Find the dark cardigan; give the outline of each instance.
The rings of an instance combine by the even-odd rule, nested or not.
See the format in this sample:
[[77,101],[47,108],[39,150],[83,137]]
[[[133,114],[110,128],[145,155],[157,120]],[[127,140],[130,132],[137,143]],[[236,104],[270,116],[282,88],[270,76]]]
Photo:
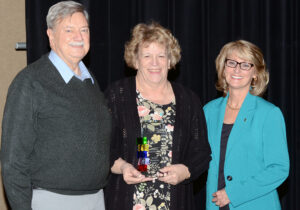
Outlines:
[[[171,210],[190,210],[195,209],[193,195],[193,186],[192,181],[199,177],[208,167],[211,151],[207,139],[206,123],[203,111],[198,97],[190,90],[178,84],[172,83],[172,87],[175,94],[176,102],[176,115],[173,138],[173,145],[172,149],[173,155],[172,160],[172,164],[182,163],[188,167],[191,174],[190,178],[175,186],[171,185]],[[135,166],[137,162],[136,151],[136,138],[141,135],[141,131],[140,122],[137,110],[136,97],[136,91],[135,78],[131,77],[119,81],[110,86],[105,93],[108,100],[108,105],[111,110],[113,119],[113,136],[111,144],[111,165],[113,165],[114,161],[120,157]],[[111,174],[108,184],[105,190],[106,208],[109,210],[120,209],[120,207],[124,210],[132,210],[133,206],[133,199],[134,185],[129,185],[124,182],[123,175]]]

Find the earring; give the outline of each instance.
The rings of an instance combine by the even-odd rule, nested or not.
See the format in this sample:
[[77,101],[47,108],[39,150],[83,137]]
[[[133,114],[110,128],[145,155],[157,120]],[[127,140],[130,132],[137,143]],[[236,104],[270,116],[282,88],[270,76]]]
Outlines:
[[251,87],[254,88],[256,84],[257,78],[258,77],[253,77],[253,79],[251,83]]

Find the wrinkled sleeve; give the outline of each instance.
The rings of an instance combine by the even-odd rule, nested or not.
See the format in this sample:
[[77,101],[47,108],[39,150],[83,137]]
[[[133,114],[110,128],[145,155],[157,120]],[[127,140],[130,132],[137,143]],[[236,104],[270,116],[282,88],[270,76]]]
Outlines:
[[31,209],[32,191],[30,172],[30,155],[32,151],[36,137],[34,126],[34,112],[32,86],[28,78],[23,77],[22,75],[18,75],[11,84],[8,93],[3,117],[2,128],[1,162],[2,168],[1,167],[3,182],[8,200],[11,206],[12,210],[27,210]]
[[119,116],[117,112],[117,104],[118,106],[116,92],[115,93],[114,89],[109,87],[105,92],[105,96],[107,100],[108,107],[111,113],[113,119],[112,122],[112,135],[110,147],[110,167],[112,167],[114,163],[119,157],[123,158],[125,158],[121,156],[123,153],[121,151],[122,146],[121,148],[122,141],[121,143],[122,136],[120,127],[118,123],[119,121]]
[[183,163],[183,164],[187,166],[191,175],[191,177],[183,182],[183,184],[188,183],[195,180],[204,172],[208,169],[209,163],[211,159],[211,151],[207,136],[207,130],[205,118],[201,103],[200,103],[199,99],[195,97],[192,101],[193,101],[192,115],[191,122],[191,133],[188,145],[187,155]]
[[251,177],[247,180],[242,182],[231,182],[227,185],[225,189],[228,196],[233,206],[236,207],[246,202],[260,197],[276,189],[287,177],[289,173],[289,158],[286,137],[286,132],[284,119],[282,114],[279,108],[275,107],[268,113],[266,118],[265,118],[262,136],[263,140],[263,146],[264,168],[261,172]]

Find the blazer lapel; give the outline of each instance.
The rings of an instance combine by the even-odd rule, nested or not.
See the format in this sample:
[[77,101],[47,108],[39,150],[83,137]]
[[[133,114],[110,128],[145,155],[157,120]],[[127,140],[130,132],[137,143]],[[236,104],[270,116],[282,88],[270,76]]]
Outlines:
[[216,128],[215,137],[212,139],[216,139],[218,141],[213,141],[212,144],[213,144],[212,149],[216,150],[213,152],[214,156],[213,158],[218,161],[215,162],[218,163],[219,163],[220,155],[220,146],[221,136],[223,124],[225,112],[227,102],[228,98],[228,93],[227,96],[221,100],[221,102],[216,108],[215,117],[216,115]]
[[248,93],[244,101],[236,119],[233,127],[230,134],[227,145],[225,160],[229,154],[230,156],[230,151],[239,140],[245,132],[244,131],[244,130],[248,130],[252,120],[254,114],[256,103],[256,97]]

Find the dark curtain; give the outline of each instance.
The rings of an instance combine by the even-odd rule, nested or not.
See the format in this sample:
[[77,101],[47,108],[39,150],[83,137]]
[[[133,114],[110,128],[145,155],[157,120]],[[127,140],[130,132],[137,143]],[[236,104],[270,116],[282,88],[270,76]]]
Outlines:
[[[178,39],[182,49],[182,59],[175,69],[170,72],[170,79],[181,83],[189,87],[197,93],[204,104],[220,95],[213,86],[216,80],[214,61],[219,51],[224,44],[232,40],[243,39],[253,42],[263,50],[265,58],[270,74],[270,83],[265,98],[281,108],[285,117],[291,165],[289,178],[278,188],[283,210],[289,210],[300,209],[300,118],[299,110],[300,106],[299,45],[300,29],[300,2],[295,0],[179,0],[84,0],[78,1],[85,5],[90,14],[91,48],[89,54],[85,57],[84,61],[96,77],[103,90],[112,82],[136,72],[126,67],[123,57],[124,43],[129,39],[131,30],[136,23],[155,21],[170,29]],[[46,34],[46,23],[45,18],[49,7],[59,1],[53,0],[44,1],[38,0],[26,0],[26,17],[27,55],[28,63],[35,61],[43,54],[49,51],[48,40]],[[204,209],[205,198],[204,196],[205,174],[195,184],[196,203],[199,209]]]

